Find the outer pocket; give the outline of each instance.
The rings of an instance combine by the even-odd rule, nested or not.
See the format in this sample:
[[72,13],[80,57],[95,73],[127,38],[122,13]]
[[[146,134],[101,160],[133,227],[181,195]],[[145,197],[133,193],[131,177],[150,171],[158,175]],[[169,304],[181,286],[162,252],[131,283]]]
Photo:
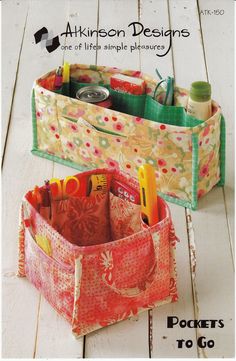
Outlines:
[[129,94],[124,92],[120,92],[112,89],[109,91],[111,92],[112,102],[112,109],[125,113],[136,116],[141,117],[143,117],[145,104],[146,96],[146,94],[142,95],[137,95]]
[[120,167],[118,163],[122,154],[123,145],[126,141],[128,139],[124,136],[106,133],[98,130],[94,127],[82,121],[76,122],[70,120],[62,116],[59,120],[61,135],[62,147],[66,158],[84,167],[95,168],[97,167],[116,168]]
[[35,242],[28,229],[25,229],[25,271],[27,277],[44,296],[51,305],[63,316],[71,323],[72,318],[74,299],[74,268],[59,262],[46,254]]
[[32,95],[32,112],[33,128],[34,142],[33,149],[42,151],[59,157],[63,157],[63,155],[59,133],[59,124],[57,118],[57,111],[55,99],[55,96],[44,94],[44,90],[40,90],[43,88],[38,87],[33,90]]

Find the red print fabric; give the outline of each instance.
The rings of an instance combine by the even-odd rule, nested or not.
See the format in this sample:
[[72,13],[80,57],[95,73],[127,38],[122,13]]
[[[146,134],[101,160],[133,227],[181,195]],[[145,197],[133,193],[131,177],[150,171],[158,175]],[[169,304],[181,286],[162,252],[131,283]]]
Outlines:
[[[54,201],[52,205],[51,218],[45,217],[45,212],[41,215],[30,202],[30,191],[23,199],[20,215],[19,242],[19,263],[18,272],[19,276],[26,276],[33,285],[38,289],[57,312],[70,322],[74,335],[81,336],[100,328],[125,319],[147,309],[177,300],[176,276],[174,251],[176,244],[176,237],[168,206],[162,199],[158,197],[159,217],[159,223],[150,227],[143,223],[140,216],[140,206],[119,198],[109,191],[104,194],[99,194],[95,196],[72,198],[61,201]],[[138,191],[139,187],[137,182],[129,176],[116,170],[111,171],[102,169],[86,172],[76,177],[100,173],[106,173],[110,177]],[[36,242],[38,238],[51,246],[49,254]]]

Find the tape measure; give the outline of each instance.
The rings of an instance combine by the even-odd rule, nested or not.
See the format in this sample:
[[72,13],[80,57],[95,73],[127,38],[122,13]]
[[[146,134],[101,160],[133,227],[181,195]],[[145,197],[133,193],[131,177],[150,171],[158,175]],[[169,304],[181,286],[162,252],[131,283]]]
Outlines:
[[102,193],[102,194],[106,193],[108,187],[107,186],[107,176],[104,174],[95,174],[97,175],[92,175],[90,176],[88,181],[87,196]]

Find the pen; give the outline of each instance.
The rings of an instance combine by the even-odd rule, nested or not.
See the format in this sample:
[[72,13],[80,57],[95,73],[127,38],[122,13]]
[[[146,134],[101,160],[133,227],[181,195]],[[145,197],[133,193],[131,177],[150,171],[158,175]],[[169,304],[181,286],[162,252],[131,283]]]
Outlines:
[[145,164],[139,168],[138,173],[139,182],[140,188],[141,210],[142,217],[144,221],[148,223],[149,226],[153,226],[154,224],[158,223],[159,219],[158,214],[158,210],[156,185],[156,181],[154,169],[150,164]]
[[45,196],[44,205],[45,207],[49,207],[49,218],[50,220],[52,215],[51,200],[51,195],[50,182],[51,181],[47,180],[45,182]]
[[37,211],[41,210],[40,209],[40,207],[42,203],[42,196],[41,194],[38,186],[35,186],[33,191],[32,193],[32,197],[36,207]]
[[68,96],[69,96],[69,91],[70,91],[69,87],[70,75],[70,66],[68,62],[64,62],[63,69],[63,77],[62,81],[63,85],[62,94]]
[[44,191],[45,189],[43,200],[43,206],[46,207],[50,207],[51,205],[51,200],[50,187],[49,180],[46,180],[45,182]]
[[53,92],[55,84],[56,74],[53,74],[49,76],[46,81],[47,83],[47,87],[45,87],[49,90],[52,90]]
[[55,81],[54,85],[54,89],[56,90],[60,88],[61,88],[62,84],[62,68],[60,65],[56,71]]

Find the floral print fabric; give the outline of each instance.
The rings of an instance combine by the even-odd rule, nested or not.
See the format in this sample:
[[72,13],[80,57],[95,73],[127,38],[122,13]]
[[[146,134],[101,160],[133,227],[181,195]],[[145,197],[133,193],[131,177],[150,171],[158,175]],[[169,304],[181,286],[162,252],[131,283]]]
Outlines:
[[54,201],[52,205],[52,226],[70,242],[79,246],[85,246],[109,242],[111,240],[109,216],[109,194],[92,196],[86,197],[70,198],[66,200],[58,201]]
[[[179,126],[157,122],[115,111],[84,102],[51,92],[42,87],[43,81],[54,73],[51,72],[36,82],[34,86],[36,113],[37,137],[37,149],[79,166],[92,168],[103,167],[122,170],[137,178],[137,171],[140,165],[148,163],[154,166],[156,170],[157,187],[161,194],[168,196],[168,200],[177,199],[181,203],[195,207],[197,191],[199,197],[208,192],[220,179],[220,161],[219,157],[221,112],[219,106],[213,101],[213,116],[205,122],[193,124],[189,127]],[[114,68],[77,65],[71,65],[71,77],[75,80],[88,83],[109,84],[110,75],[120,72],[127,75],[143,78],[147,85],[146,91],[148,96],[152,96],[156,86],[156,80],[140,72]],[[185,107],[188,99],[188,91],[177,87],[175,91],[175,105]],[[193,149],[193,137],[194,133],[198,138],[199,149]],[[158,102],[162,102],[163,90],[161,87],[157,95]],[[193,168],[199,176],[194,176]],[[80,117],[86,122],[80,122]],[[196,164],[192,158],[197,158]]]
[[[99,212],[105,213],[108,208],[110,222],[107,226],[112,237],[118,238],[114,240],[110,239],[105,243],[100,243],[100,238],[96,244],[87,241],[88,246],[79,246],[70,242],[41,216],[30,203],[30,193],[28,193],[23,200],[20,217],[19,248],[19,274],[28,278],[56,310],[71,323],[74,334],[80,336],[102,327],[124,319],[155,306],[177,300],[176,277],[174,253],[176,238],[169,210],[165,202],[159,198],[160,222],[156,225],[150,228],[143,224],[140,217],[140,205],[131,205],[114,195],[98,197],[92,203],[94,207],[99,206]],[[111,175],[121,182],[127,183],[138,190],[138,183],[132,178],[117,171],[101,171]],[[34,239],[36,235],[45,237],[49,240],[51,247],[51,256],[47,255],[36,243]],[[92,229],[99,234],[104,227],[102,223],[97,226],[89,216]],[[83,209],[86,213],[84,198],[82,199]],[[124,226],[119,226],[123,216]],[[93,173],[86,171],[86,176]],[[88,196],[87,203],[91,204]],[[78,232],[78,239],[82,233]]]

